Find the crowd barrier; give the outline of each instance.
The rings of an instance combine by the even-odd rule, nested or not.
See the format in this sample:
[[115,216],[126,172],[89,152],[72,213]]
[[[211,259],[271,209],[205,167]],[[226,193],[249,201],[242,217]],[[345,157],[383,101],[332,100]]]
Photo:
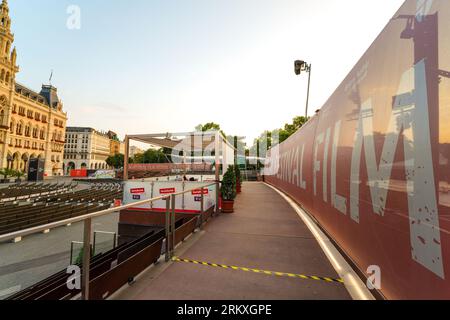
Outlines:
[[450,299],[450,199],[444,186],[448,186],[450,171],[450,115],[448,111],[450,96],[450,2],[446,0],[407,0],[349,74],[317,114],[304,127],[282,144],[272,148],[265,170],[266,181],[287,193],[309,212],[364,274],[380,281],[379,291],[390,299]]

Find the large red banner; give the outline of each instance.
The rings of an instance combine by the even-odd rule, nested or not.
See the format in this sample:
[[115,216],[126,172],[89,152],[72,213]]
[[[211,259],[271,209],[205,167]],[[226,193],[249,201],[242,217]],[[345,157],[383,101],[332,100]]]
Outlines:
[[365,274],[372,266],[380,267],[381,291],[388,299],[450,299],[450,111],[450,0],[407,0],[369,49],[315,117],[293,136],[277,148],[272,148],[266,170],[266,180],[295,198],[322,226]]
[[148,172],[157,171],[171,171],[176,170],[185,171],[183,170],[192,171],[212,171],[212,165],[207,163],[191,164],[182,164],[164,163],[162,164],[129,164],[129,171],[144,171]]
[[87,177],[88,173],[86,169],[80,169],[76,170],[71,170],[70,172],[70,176],[73,177]]

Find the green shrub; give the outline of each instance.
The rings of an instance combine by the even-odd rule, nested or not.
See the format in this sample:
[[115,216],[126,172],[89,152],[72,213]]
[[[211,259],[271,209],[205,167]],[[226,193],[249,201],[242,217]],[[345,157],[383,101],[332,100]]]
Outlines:
[[241,183],[242,182],[241,171],[239,167],[239,165],[236,165],[234,166],[235,174],[237,182]]
[[229,167],[223,178],[222,183],[221,190],[222,199],[226,201],[233,201],[236,197],[236,178],[235,171],[233,166]]

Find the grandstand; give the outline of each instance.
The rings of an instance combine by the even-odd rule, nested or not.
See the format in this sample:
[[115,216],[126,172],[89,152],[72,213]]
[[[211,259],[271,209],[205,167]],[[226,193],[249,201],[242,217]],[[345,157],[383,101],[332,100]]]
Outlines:
[[[128,283],[132,283],[141,272],[158,261],[165,252],[164,240],[166,232],[164,226],[166,222],[164,213],[155,213],[147,215],[149,226],[152,226],[152,230],[136,239],[124,243],[106,253],[101,253],[91,258],[89,271],[91,280],[90,296],[92,300],[101,300],[106,299]],[[75,299],[80,295],[81,290],[72,290],[68,288],[67,283],[71,275],[64,269],[50,277],[7,298],[7,300],[64,300]],[[186,239],[195,229],[211,218],[214,211],[214,206],[202,213],[196,214],[177,214],[175,224],[174,244],[175,246]]]
[[17,184],[4,190],[0,193],[1,197],[7,201],[0,202],[0,234],[4,234],[20,230],[26,229],[99,211],[110,208],[115,199],[122,199],[122,186],[118,183],[95,183],[86,189],[77,189],[77,184],[70,183],[70,185],[50,184],[46,185],[42,184],[28,184],[20,189]]
[[31,199],[31,198],[47,194],[58,193],[75,189],[79,185],[77,184],[71,183],[67,185],[65,183],[59,184],[45,183],[20,183],[18,184],[11,185],[6,188],[0,189],[0,203],[8,201],[13,201]]

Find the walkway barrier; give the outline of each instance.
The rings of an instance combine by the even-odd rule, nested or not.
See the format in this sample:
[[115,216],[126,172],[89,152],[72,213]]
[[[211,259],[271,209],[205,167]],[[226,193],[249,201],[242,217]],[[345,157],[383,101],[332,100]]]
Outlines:
[[[97,299],[105,299],[128,282],[132,281],[134,277],[156,262],[164,251],[166,261],[170,261],[174,257],[175,247],[211,216],[216,208],[205,206],[205,199],[206,191],[214,185],[216,200],[219,196],[218,191],[218,182],[208,184],[201,184],[190,189],[128,204],[118,207],[31,228],[3,235],[0,235],[0,243],[42,232],[47,230],[80,222],[84,223],[84,234],[82,262],[79,266],[81,270],[81,290],[68,289],[68,273],[64,270],[32,286],[31,288],[13,296],[12,299],[70,299],[81,292],[82,300]],[[94,257],[91,256],[92,250],[92,219],[109,215],[138,206],[147,206],[160,201],[165,202],[164,222],[166,227],[158,232],[154,231],[136,240],[116,248],[106,253],[102,253]],[[193,195],[198,193],[200,210],[197,214],[193,214],[182,217],[177,217],[177,206],[178,200],[188,194]]]
[[313,216],[364,275],[371,278],[375,269],[381,285],[377,286],[387,299],[450,299],[450,226],[448,218],[450,214],[450,198],[444,187],[450,180],[450,140],[448,104],[450,97],[450,57],[448,50],[450,39],[450,0],[406,0],[385,28],[320,110],[297,132],[284,142],[271,148],[264,168],[266,181],[288,194]]

